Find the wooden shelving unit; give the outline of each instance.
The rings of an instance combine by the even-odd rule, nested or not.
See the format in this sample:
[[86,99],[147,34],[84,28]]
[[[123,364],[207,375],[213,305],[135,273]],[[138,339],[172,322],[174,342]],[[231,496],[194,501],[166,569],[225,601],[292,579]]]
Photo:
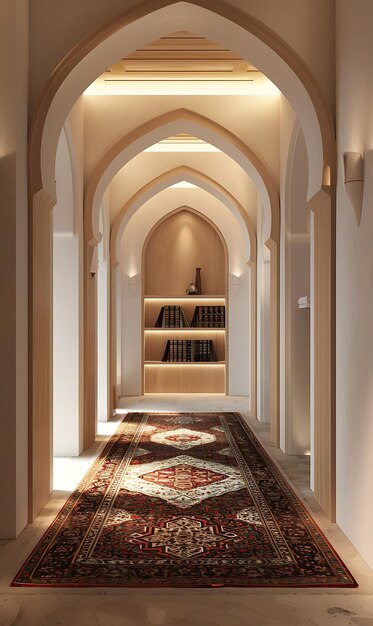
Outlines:
[[[197,296],[144,296],[144,393],[226,393],[226,354],[227,350],[226,333],[226,328],[199,328],[193,327],[171,328],[154,328],[161,306],[172,305],[179,305],[183,307],[187,320],[191,323],[196,306],[217,305],[226,305],[226,298],[221,295]],[[209,339],[213,341],[218,360],[209,362],[163,362],[162,359],[168,339]]]
[[[226,328],[212,327],[175,328],[155,327],[162,307],[171,306],[181,306],[190,325],[192,321],[196,306],[225,306],[226,312],[227,268],[227,250],[220,235],[213,225],[191,209],[186,207],[177,210],[158,224],[149,235],[143,257],[144,292],[143,303],[143,393],[226,393],[226,375],[227,351]],[[214,350],[209,346],[193,344],[193,350],[187,343],[187,354],[192,358],[216,354],[217,361],[162,362],[168,340],[212,340]],[[204,293],[200,295],[185,295],[186,286],[195,278],[196,267],[202,267],[202,288]],[[179,311],[163,311],[159,321],[170,323],[179,318]],[[175,358],[175,343],[169,351],[169,357]],[[179,346],[176,344],[176,355],[179,356]],[[184,354],[182,346],[182,359]]]

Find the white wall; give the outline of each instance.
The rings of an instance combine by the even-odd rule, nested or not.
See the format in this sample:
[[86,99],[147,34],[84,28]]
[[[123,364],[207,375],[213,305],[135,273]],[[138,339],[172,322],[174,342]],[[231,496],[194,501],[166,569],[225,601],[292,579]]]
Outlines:
[[250,387],[250,319],[249,315],[250,299],[250,273],[247,264],[250,254],[248,235],[243,233],[241,226],[227,208],[205,191],[198,189],[166,189],[144,204],[129,221],[122,237],[121,246],[122,298],[122,395],[138,395],[141,391],[141,374],[142,370],[141,349],[141,258],[143,246],[147,235],[153,226],[167,213],[181,206],[190,206],[204,214],[220,229],[227,243],[229,259],[229,282],[230,286],[229,303],[229,393],[233,395],[249,395]]
[[259,421],[266,422],[270,422],[270,253],[264,242],[269,238],[270,230],[270,222],[262,208],[258,196],[257,221],[257,416]]
[[74,189],[71,158],[65,130],[59,140],[56,162],[56,175],[57,203],[53,210],[53,451],[55,456],[77,456],[81,453],[80,410],[81,406],[80,371],[80,343],[79,339],[80,321],[80,307],[79,262],[80,252],[79,237],[74,228]]
[[66,133],[70,150],[70,154],[73,177],[74,207],[74,215],[73,219],[74,235],[78,240],[78,279],[79,287],[78,291],[79,305],[79,376],[80,402],[79,406],[80,422],[80,442],[79,447],[81,452],[83,448],[84,410],[84,396],[83,392],[84,380],[84,248],[83,225],[83,208],[84,194],[83,177],[84,155],[84,111],[83,98],[81,97],[74,105],[64,126]]
[[[373,86],[372,75],[373,41],[372,35],[373,7],[371,0],[362,0],[358,3],[348,0],[340,0],[336,3],[337,15],[337,132],[338,150],[337,233],[337,463],[337,523],[373,568],[373,491],[372,487],[373,463],[373,347],[372,317],[373,305],[373,213],[372,208],[373,186]],[[342,154],[347,151],[365,152],[365,173],[364,198],[361,222],[358,227],[343,185]]]
[[115,269],[115,282],[116,304],[116,371],[117,375],[116,384],[116,397],[118,400],[121,395],[122,381],[122,285],[121,269],[118,265]]
[[310,248],[309,213],[307,206],[308,164],[306,148],[302,132],[288,104],[284,99],[282,109],[282,160],[281,205],[282,209],[280,254],[281,258],[280,270],[280,445],[282,450],[289,454],[304,454],[310,452],[310,309],[299,309],[297,303],[300,296],[310,296]]
[[109,391],[110,387],[109,380],[109,347],[110,343],[109,330],[110,304],[110,279],[109,240],[110,232],[108,200],[109,194],[106,194],[105,198],[101,206],[100,217],[100,231],[102,235],[102,239],[98,246],[97,298],[97,394],[97,417],[98,421],[106,421],[110,418],[109,411]]

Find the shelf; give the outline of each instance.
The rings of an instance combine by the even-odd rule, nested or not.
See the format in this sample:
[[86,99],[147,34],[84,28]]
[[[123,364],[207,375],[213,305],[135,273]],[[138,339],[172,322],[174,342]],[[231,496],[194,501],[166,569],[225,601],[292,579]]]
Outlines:
[[203,367],[210,366],[220,366],[225,367],[225,361],[187,361],[181,362],[176,361],[172,362],[162,361],[145,361],[145,366],[162,366],[160,367],[169,366],[205,366]]
[[225,295],[206,295],[200,294],[202,295],[193,295],[187,296],[189,295],[179,296],[149,296],[145,295],[144,298],[145,301],[171,301],[178,300],[189,301],[220,300],[225,301]]
[[[174,392],[185,393],[223,393],[226,386],[226,327],[154,327],[162,306],[171,305],[180,305],[190,323],[192,319],[197,305],[226,305],[226,299],[224,295],[202,295],[168,296],[150,295],[144,296],[143,338],[144,344],[144,392],[149,393],[170,393]],[[211,339],[217,355],[218,361],[161,361],[166,347],[167,339]]]

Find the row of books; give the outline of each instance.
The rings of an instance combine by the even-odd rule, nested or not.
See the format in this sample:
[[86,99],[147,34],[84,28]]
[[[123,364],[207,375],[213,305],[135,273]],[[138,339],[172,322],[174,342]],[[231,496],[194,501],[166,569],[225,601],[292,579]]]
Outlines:
[[182,307],[182,306],[176,305],[162,306],[154,327],[172,328],[195,327],[225,328],[225,305],[220,305],[196,306],[195,309],[191,325],[189,323]]
[[196,327],[205,327],[225,328],[225,305],[209,305],[207,306],[196,306],[191,326]]
[[162,306],[156,322],[155,327],[167,327],[171,328],[178,327],[189,327],[190,325],[186,318],[185,314],[181,306],[173,305]]
[[212,340],[204,340],[206,339],[197,340],[186,339],[179,340],[172,339],[167,341],[166,346],[162,360],[164,362],[206,362],[217,361],[217,357],[213,342]]

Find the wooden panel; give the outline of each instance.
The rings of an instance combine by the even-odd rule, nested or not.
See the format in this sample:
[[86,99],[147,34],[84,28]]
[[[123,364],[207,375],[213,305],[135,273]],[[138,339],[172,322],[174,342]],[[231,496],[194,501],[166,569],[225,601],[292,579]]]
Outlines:
[[145,334],[145,361],[161,361],[166,345],[168,339],[212,339],[217,355],[218,361],[225,361],[225,332],[217,331],[213,332],[205,329],[197,330],[192,329],[181,331],[168,329],[164,330],[147,332]]
[[211,365],[189,364],[162,364],[158,365],[145,365],[145,393],[225,393],[225,366],[220,364]]
[[279,445],[280,434],[279,421],[279,395],[280,391],[279,378],[279,246],[272,240],[266,243],[271,253],[270,260],[270,408],[271,418],[270,427],[271,441],[277,448]]
[[29,511],[30,522],[34,520],[49,498],[52,487],[52,430],[53,400],[53,371],[52,354],[53,344],[52,331],[53,297],[52,271],[53,267],[52,240],[52,214],[53,200],[44,192],[40,192],[34,199],[31,225],[32,247],[32,304],[31,311],[32,333],[30,388],[32,406],[30,430],[30,439],[29,480],[30,488]]
[[88,448],[95,441],[96,431],[97,405],[97,278],[96,274],[91,275],[92,246],[85,244],[85,265],[84,269],[85,279],[85,300],[84,304],[85,316],[84,339],[84,374],[85,378],[84,391],[84,449]]
[[314,319],[314,471],[314,488],[315,498],[331,520],[335,519],[335,417],[334,344],[335,322],[332,314],[333,308],[333,275],[332,266],[333,260],[332,235],[333,213],[331,197],[322,190],[312,201],[312,206],[314,214],[314,299],[312,303]]
[[151,295],[184,295],[188,284],[195,281],[196,267],[201,267],[202,285],[202,293],[207,295],[225,293],[225,255],[223,245],[217,233],[206,221],[190,211],[184,210],[176,213],[162,222],[153,232],[148,242],[145,253],[145,293]]
[[193,77],[200,79],[202,75],[205,80],[214,80],[218,78],[247,80],[252,78],[252,73],[259,75],[259,71],[249,62],[230,50],[201,36],[182,31],[162,37],[131,53],[110,67],[103,76],[107,80],[123,79],[130,80],[140,80],[147,77],[151,79],[189,78]]

